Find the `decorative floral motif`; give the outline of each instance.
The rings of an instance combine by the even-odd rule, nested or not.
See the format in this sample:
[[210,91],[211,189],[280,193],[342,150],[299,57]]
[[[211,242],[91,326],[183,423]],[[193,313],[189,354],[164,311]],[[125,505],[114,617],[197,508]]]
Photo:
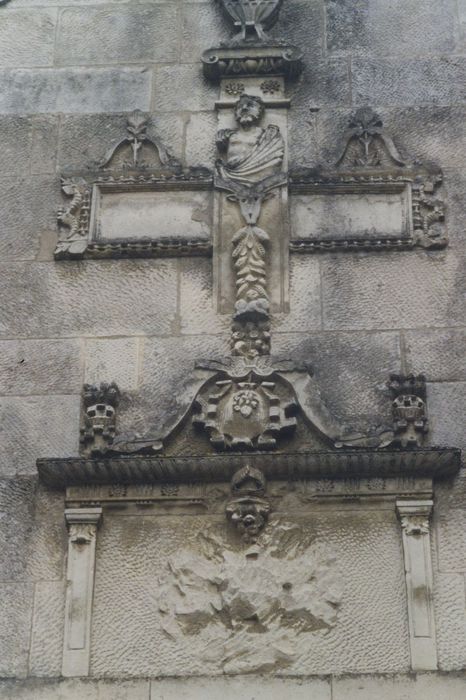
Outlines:
[[264,94],[270,94],[272,95],[280,91],[281,86],[279,81],[275,80],[264,80],[260,85],[261,89]]
[[232,323],[231,346],[232,355],[237,356],[243,356],[250,359],[253,359],[261,355],[270,355],[270,322],[267,320],[260,322],[236,322]]
[[235,394],[233,397],[233,410],[236,412],[240,412],[243,417],[249,418],[254,411],[258,408],[259,404],[260,398],[256,392],[250,389],[243,389]]
[[233,82],[231,83],[227,83],[225,86],[225,91],[228,95],[238,97],[243,93],[245,89],[245,85],[243,83],[239,82]]

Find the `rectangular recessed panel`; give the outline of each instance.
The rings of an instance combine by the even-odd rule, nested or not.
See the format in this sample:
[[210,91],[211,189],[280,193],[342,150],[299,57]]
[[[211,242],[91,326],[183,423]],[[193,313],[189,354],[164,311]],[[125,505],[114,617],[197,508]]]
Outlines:
[[102,240],[140,239],[153,240],[177,238],[184,239],[208,239],[211,234],[212,207],[210,193],[205,191],[183,191],[161,191],[117,192],[99,191],[95,213],[93,239]]
[[409,235],[410,227],[408,189],[398,192],[357,192],[324,192],[295,194],[291,198],[291,216],[292,238],[303,238],[327,240],[338,239],[393,237],[405,237]]

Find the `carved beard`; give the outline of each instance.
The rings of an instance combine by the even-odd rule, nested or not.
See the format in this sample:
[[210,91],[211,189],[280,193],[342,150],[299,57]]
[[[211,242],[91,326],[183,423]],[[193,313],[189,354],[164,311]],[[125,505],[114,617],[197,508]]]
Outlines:
[[243,126],[247,125],[249,126],[254,124],[259,121],[259,115],[246,110],[245,112],[240,112],[237,116],[238,122]]

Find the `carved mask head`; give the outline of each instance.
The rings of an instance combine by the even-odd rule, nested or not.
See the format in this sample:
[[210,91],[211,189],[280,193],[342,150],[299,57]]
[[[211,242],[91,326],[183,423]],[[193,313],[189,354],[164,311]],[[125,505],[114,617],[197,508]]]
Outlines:
[[258,123],[262,118],[264,111],[264,105],[262,101],[259,97],[243,94],[238,101],[235,108],[235,118],[238,123],[243,126],[250,126]]

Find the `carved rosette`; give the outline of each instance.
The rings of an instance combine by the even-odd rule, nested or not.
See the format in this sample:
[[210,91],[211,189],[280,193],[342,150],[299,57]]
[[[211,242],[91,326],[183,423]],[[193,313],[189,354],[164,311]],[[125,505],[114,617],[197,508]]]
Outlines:
[[114,441],[116,426],[116,409],[119,403],[120,393],[116,383],[102,383],[98,385],[84,384],[82,398],[82,423],[80,431],[80,438],[81,448],[84,455],[97,455],[106,453]]

